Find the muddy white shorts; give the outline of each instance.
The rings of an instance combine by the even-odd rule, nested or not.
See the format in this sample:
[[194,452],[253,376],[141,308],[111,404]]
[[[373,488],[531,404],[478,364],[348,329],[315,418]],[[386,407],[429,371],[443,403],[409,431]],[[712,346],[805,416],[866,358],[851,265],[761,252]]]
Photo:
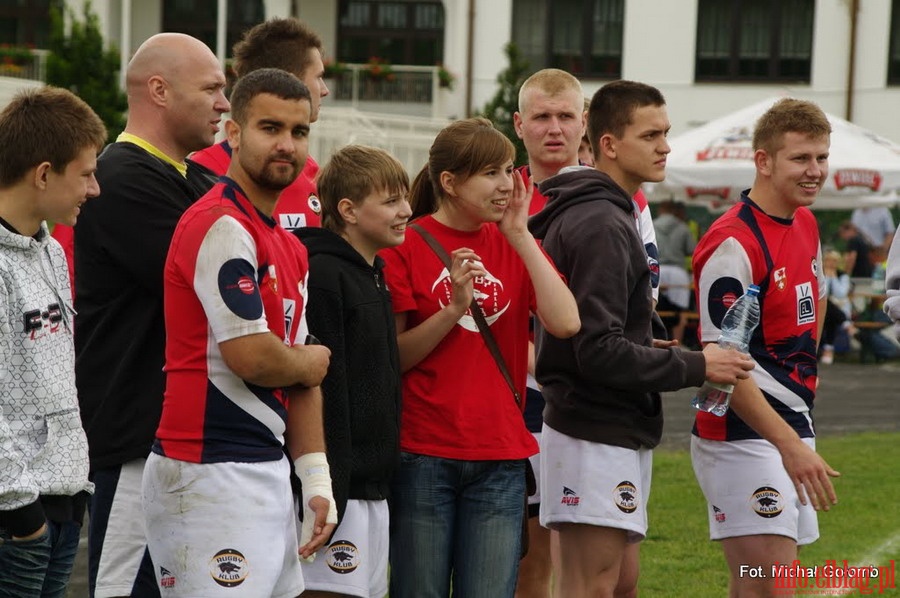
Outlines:
[[[819,536],[816,512],[809,503],[805,506],[800,503],[795,487],[783,466],[780,453],[770,442],[760,439],[741,440],[728,442],[703,439],[692,435],[691,453],[694,472],[708,503],[710,538],[716,540],[732,537],[767,534],[791,537],[800,545],[813,543]],[[816,441],[812,438],[803,438],[804,442],[814,449]]]
[[329,545],[319,550],[313,564],[301,562],[306,588],[308,589],[366,598],[383,598],[388,592],[389,513],[386,500],[348,500],[342,521],[335,532]]
[[627,530],[629,543],[644,539],[648,528],[647,507],[650,491],[652,467],[652,449],[634,450],[577,439],[558,432],[544,424],[540,447],[542,468],[540,486],[541,497],[540,524],[553,529],[559,523],[578,523]]
[[[529,513],[529,517],[538,516],[538,511],[541,501],[541,453],[539,452],[529,457],[534,472],[537,488],[535,494],[528,497]],[[539,446],[540,446],[542,434],[540,432],[532,434]]]
[[143,479],[143,503],[149,546],[162,596],[201,598],[247,596],[294,598],[305,590],[298,554],[298,543],[287,457],[281,460],[255,463],[221,463],[201,464],[185,462],[151,454],[147,461]]

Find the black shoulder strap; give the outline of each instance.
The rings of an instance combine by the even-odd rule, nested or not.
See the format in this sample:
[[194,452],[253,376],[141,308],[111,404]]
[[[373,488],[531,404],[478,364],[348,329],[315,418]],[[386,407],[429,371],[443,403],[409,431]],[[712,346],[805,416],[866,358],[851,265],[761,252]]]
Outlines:
[[[477,301],[473,298],[470,306],[470,310],[480,333],[512,393],[518,407],[522,410],[522,402],[521,397],[513,381],[495,338]],[[420,235],[443,263],[449,272],[451,267],[451,261],[447,252],[434,237],[418,224],[413,223],[409,226]]]

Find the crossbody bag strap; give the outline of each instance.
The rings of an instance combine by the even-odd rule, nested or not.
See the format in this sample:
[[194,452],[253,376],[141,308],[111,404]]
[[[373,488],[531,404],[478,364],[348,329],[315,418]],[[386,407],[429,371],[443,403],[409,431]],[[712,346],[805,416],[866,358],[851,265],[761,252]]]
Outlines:
[[[477,301],[473,298],[470,306],[470,310],[477,325],[478,330],[512,393],[518,407],[522,410],[522,402],[521,397],[516,387],[494,336]],[[450,257],[443,247],[431,234],[418,224],[413,223],[409,226],[420,235],[443,263],[449,272],[451,267]]]

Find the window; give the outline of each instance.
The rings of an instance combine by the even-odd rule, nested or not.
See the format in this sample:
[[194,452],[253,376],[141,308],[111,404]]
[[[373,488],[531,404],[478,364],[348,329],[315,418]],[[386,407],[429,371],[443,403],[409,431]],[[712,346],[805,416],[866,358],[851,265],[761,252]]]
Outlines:
[[893,0],[891,12],[890,45],[888,61],[888,84],[900,84],[900,0]]
[[550,0],[515,0],[513,7],[513,40],[522,52],[533,71],[549,67],[559,68],[580,76],[590,76],[604,78],[617,78],[621,76],[621,67],[624,15],[624,0],[555,0],[550,7]]
[[697,49],[695,75],[696,81],[779,81],[810,82],[812,40],[814,17],[814,0],[698,0]]
[[51,6],[61,7],[61,0],[31,0],[27,2],[21,0],[0,2],[0,44],[5,44],[13,46],[28,46],[45,49],[49,46],[50,22],[48,16]]
[[371,57],[378,57],[393,64],[424,65],[428,66],[441,63],[443,56],[444,14],[443,3],[439,0],[396,0],[390,1],[368,0],[344,0],[339,4],[337,58],[345,62],[366,63]]
[[[205,43],[215,52],[216,47],[217,23],[217,3],[207,0],[164,0],[163,9],[163,31],[182,33],[196,37]],[[240,2],[229,2],[226,23],[226,55],[231,56],[232,47],[239,41],[246,30],[265,20],[265,12],[262,0],[247,0]]]

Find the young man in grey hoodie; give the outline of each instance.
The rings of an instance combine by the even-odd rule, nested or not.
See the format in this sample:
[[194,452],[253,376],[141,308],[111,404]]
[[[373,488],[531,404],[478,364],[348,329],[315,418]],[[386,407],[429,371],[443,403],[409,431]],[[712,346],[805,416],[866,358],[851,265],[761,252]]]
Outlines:
[[0,595],[21,598],[64,597],[79,540],[79,532],[91,484],[88,480],[88,445],[80,417],[74,376],[73,302],[65,256],[59,243],[50,237],[46,220],[73,225],[84,202],[100,193],[95,174],[98,153],[106,139],[105,126],[88,105],[67,90],[48,87],[18,93],[0,115]]
[[[663,425],[659,392],[701,385],[705,380],[730,384],[747,377],[754,364],[747,355],[720,349],[715,343],[696,353],[655,345],[650,331],[653,308],[650,270],[636,222],[633,195],[644,181],[662,181],[669,147],[665,138],[670,127],[662,94],[656,88],[626,80],[605,85],[592,99],[588,117],[588,133],[594,150],[595,168],[568,168],[541,183],[539,190],[549,198],[546,207],[531,219],[530,228],[567,280],[576,299],[583,324],[581,332],[566,340],[557,339],[541,328],[537,330],[537,376],[546,400],[541,448],[545,461],[563,465],[549,469],[541,479],[541,524],[559,530],[561,557],[556,593],[569,598],[611,596],[636,591],[638,551],[625,549],[628,544],[641,541],[646,533],[652,450],[659,442]],[[620,582],[620,570],[630,572]]]

